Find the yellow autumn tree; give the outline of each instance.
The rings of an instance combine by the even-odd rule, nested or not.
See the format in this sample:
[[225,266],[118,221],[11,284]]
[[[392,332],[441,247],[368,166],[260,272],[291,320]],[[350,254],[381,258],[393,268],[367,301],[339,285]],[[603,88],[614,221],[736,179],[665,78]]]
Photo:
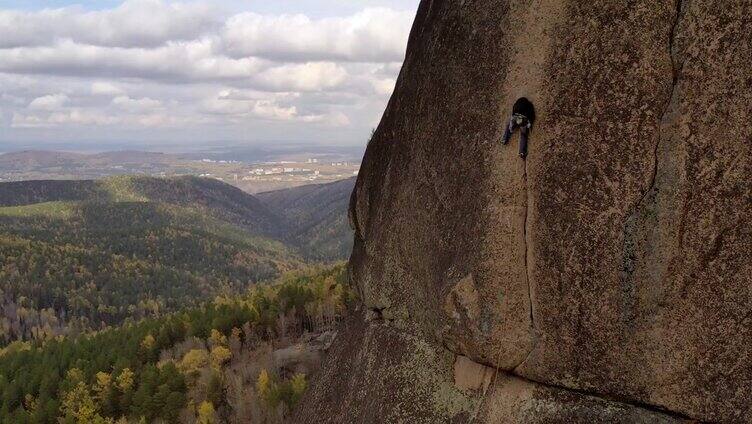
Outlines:
[[271,376],[266,369],[262,369],[257,380],[256,385],[256,390],[260,398],[268,405],[272,406],[276,406],[276,400],[274,395],[275,389],[275,385],[273,380]]
[[23,400],[24,407],[29,413],[33,414],[36,410],[38,406],[38,402],[36,398],[36,397],[31,394],[26,394],[24,397],[24,402]]
[[74,388],[65,394],[61,407],[63,414],[66,419],[71,419],[78,424],[87,424],[105,422],[103,418],[98,413],[98,408],[88,389],[87,385],[83,382],[78,382]]
[[148,351],[152,349],[155,345],[156,342],[154,337],[150,334],[149,334],[141,341],[141,346],[143,350]]
[[305,374],[298,373],[293,376],[291,380],[292,398],[292,404],[295,405],[301,398],[307,387],[306,377]]
[[198,410],[198,415],[197,424],[212,424],[216,423],[215,411],[214,407],[212,403],[208,401],[204,401],[199,405]]
[[103,372],[98,372],[95,376],[95,382],[93,386],[93,390],[95,394],[95,398],[101,403],[104,399],[108,397],[110,392],[112,379],[110,374]]
[[134,373],[128,368],[124,368],[118,376],[116,380],[117,386],[121,391],[125,392],[133,388],[134,380]]
[[210,354],[211,358],[212,366],[219,369],[231,359],[232,355],[231,351],[227,348],[223,346],[217,346],[212,349]]
[[200,369],[208,365],[209,361],[208,355],[206,351],[202,349],[194,349],[187,352],[180,363],[179,367],[184,373],[189,374],[193,374],[197,373]]
[[83,371],[77,368],[70,368],[66,373],[66,379],[68,380],[75,385],[79,383],[84,382],[84,376]]
[[227,344],[227,337],[219,331],[215,329],[212,329],[210,334],[209,341],[210,346],[226,346]]

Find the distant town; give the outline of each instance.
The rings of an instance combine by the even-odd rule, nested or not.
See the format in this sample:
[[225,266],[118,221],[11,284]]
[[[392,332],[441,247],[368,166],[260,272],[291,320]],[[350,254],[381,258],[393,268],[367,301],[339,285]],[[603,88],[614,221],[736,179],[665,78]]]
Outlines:
[[[269,162],[254,164],[252,168],[241,174],[236,172],[232,173],[232,181],[238,181],[315,181],[319,179],[339,179],[358,174],[359,165],[347,161],[339,162],[324,163],[318,159],[308,159],[303,163],[289,161]],[[208,163],[234,165],[242,165],[242,162],[220,160],[202,159],[202,163]],[[225,180],[228,176],[220,176],[210,173],[200,174],[201,177],[210,177]]]
[[202,159],[201,163],[214,166],[215,171],[198,174],[199,177],[213,178],[227,182],[252,192],[257,192],[259,189],[289,187],[312,183],[322,183],[335,181],[352,177],[357,175],[361,164],[350,161],[327,161],[316,158],[309,158],[302,162],[294,161],[277,161],[247,164],[236,161]]
[[139,175],[166,177],[189,175],[220,180],[251,193],[255,193],[310,184],[331,182],[356,176],[360,168],[359,161],[337,155],[304,156],[299,153],[280,156],[274,160],[257,161],[234,160],[186,155],[130,151],[89,154],[43,151],[22,151],[0,154],[0,182],[5,181],[56,179],[96,179],[117,175]]

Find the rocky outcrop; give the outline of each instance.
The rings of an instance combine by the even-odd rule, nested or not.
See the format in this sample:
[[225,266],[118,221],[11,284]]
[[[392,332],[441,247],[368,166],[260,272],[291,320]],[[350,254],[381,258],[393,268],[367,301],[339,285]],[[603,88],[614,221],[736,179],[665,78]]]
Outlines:
[[336,337],[336,331],[327,331],[320,334],[314,333],[304,334],[298,342],[293,345],[272,351],[272,360],[276,367],[280,369],[283,374],[293,375],[297,374],[312,375],[317,371],[320,366],[323,354],[328,350]]
[[[424,0],[419,7],[403,69],[382,121],[368,147],[349,211],[357,235],[350,268],[366,312],[338,342],[296,417],[299,422],[669,422],[689,419],[728,422],[752,422],[752,337],[752,31],[752,3],[744,1],[640,1],[488,0],[464,1]],[[499,143],[513,101],[522,94],[535,102],[538,113],[527,162],[517,158],[516,149]],[[454,378],[458,356],[494,370],[497,379],[474,387]]]

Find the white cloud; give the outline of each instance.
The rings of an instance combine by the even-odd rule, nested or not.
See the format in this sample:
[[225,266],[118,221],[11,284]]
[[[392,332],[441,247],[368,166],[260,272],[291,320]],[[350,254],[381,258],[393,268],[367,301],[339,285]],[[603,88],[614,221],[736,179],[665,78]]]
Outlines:
[[46,128],[61,127],[94,126],[100,127],[107,126],[122,126],[130,128],[148,127],[153,128],[166,128],[180,126],[193,126],[209,122],[206,118],[195,119],[194,117],[176,116],[160,112],[152,112],[129,115],[125,114],[115,114],[97,110],[75,108],[68,110],[46,114],[32,113],[28,114],[20,113],[14,113],[11,122],[11,128]]
[[94,77],[138,78],[178,82],[209,80],[241,79],[250,77],[270,65],[261,59],[253,58],[233,59],[212,54],[211,43],[207,40],[197,40],[188,42],[172,42],[154,49],[127,48],[112,48],[79,44],[69,41],[63,41],[51,46],[0,49],[0,72],[27,74],[43,74]]
[[210,6],[198,3],[168,3],[158,0],[128,0],[115,9],[102,11],[84,11],[79,8],[47,9],[36,12],[22,12],[6,10],[0,10],[0,48],[47,45],[59,40],[70,40],[77,43],[101,46],[122,47],[152,47],[176,40],[189,40],[216,29],[222,22]]
[[124,94],[125,92],[123,89],[112,83],[104,81],[96,81],[91,84],[91,92],[93,95],[116,96]]
[[28,109],[33,110],[56,110],[62,108],[69,100],[68,95],[62,94],[54,94],[38,97],[31,101],[29,105],[28,104]]
[[390,95],[393,91],[396,83],[396,79],[392,78],[386,78],[384,79],[376,79],[371,81],[375,93],[381,96],[385,96]]
[[111,101],[113,105],[127,111],[138,112],[156,109],[162,106],[160,101],[148,98],[133,99],[127,96],[118,96]]
[[115,123],[117,119],[95,111],[85,111],[78,109],[66,110],[68,111],[54,112],[46,115],[38,114],[30,114],[14,113],[12,119],[11,126],[14,128],[38,128],[53,127],[63,125],[109,125]]
[[343,83],[347,77],[347,73],[344,68],[334,63],[328,62],[313,62],[315,63],[295,64],[286,64],[269,68],[255,75],[253,79],[259,87],[267,89],[271,91],[319,91],[333,88]]
[[252,13],[244,13],[231,17],[227,22],[221,37],[224,49],[235,57],[258,56],[276,60],[302,61],[319,60],[363,61],[368,62],[399,62],[403,60],[405,45],[414,13],[397,11],[385,8],[370,8],[348,17],[341,17],[313,20],[304,15],[265,16]]
[[235,120],[253,118],[265,120],[323,124],[329,126],[347,126],[350,122],[348,117],[340,112],[318,113],[301,113],[296,105],[290,105],[289,101],[298,96],[291,94],[281,94],[269,99],[261,99],[238,92],[224,90],[217,96],[206,99],[201,103],[203,111],[211,114],[227,116],[231,120]]
[[[91,12],[79,7],[23,12],[0,9],[0,125],[17,131],[50,128],[107,128],[128,130],[149,129],[149,135],[160,129],[203,127],[207,135],[219,129],[232,128],[245,139],[249,129],[262,128],[267,132],[249,131],[253,135],[287,137],[292,128],[327,139],[346,131],[367,133],[394,88],[414,12],[382,7],[369,7],[343,16],[322,18],[296,14],[262,14],[245,11],[235,14],[224,14],[209,1],[129,0],[112,9]],[[0,142],[20,132],[0,131]],[[324,2],[331,8],[340,3],[331,0],[310,0]],[[360,5],[377,4],[382,0],[367,0]],[[282,2],[289,10],[296,2]],[[350,2],[342,10],[357,9]],[[189,138],[199,132],[184,130]],[[114,131],[99,130],[105,137]]]
[[54,125],[58,124],[99,125],[110,125],[116,123],[119,118],[111,116],[92,110],[86,110],[74,109],[68,111],[52,113],[47,119],[46,123]]
[[328,126],[335,127],[344,127],[350,125],[350,119],[344,113],[340,112],[332,112],[332,113],[321,115],[320,114],[321,118],[316,118],[312,121],[310,120],[307,122],[318,122]]

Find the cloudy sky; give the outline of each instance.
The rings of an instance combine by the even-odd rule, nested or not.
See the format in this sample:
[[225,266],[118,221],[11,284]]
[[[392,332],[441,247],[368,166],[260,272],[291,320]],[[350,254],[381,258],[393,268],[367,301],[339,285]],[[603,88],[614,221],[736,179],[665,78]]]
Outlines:
[[243,1],[93,0],[64,1],[0,0],[0,144],[32,148],[53,143],[87,143],[103,146],[132,142],[136,144],[191,144],[222,141],[237,143],[303,142],[350,145],[364,144],[371,128],[377,124],[399,71],[418,0],[247,0]]

